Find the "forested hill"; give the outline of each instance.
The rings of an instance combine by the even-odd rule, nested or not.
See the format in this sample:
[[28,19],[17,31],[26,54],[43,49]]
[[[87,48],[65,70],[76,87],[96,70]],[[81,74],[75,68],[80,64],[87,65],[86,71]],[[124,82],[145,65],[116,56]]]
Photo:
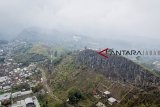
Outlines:
[[114,81],[125,83],[129,83],[134,84],[134,85],[143,87],[144,86],[160,85],[160,80],[159,75],[154,73],[155,72],[148,69],[142,67],[142,66],[135,63],[128,59],[121,56],[109,56],[109,58],[107,59],[99,55],[96,51],[90,50],[86,49],[88,50],[80,51],[76,57],[76,62],[77,66],[82,65],[84,65],[82,66],[88,69],[91,69],[95,71],[103,74],[110,79]]

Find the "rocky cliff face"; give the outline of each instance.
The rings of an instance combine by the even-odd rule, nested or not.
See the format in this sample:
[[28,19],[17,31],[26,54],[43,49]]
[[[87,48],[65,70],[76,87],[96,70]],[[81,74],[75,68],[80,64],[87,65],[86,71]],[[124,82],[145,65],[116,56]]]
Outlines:
[[128,59],[121,56],[109,56],[109,58],[107,59],[99,55],[96,51],[90,50],[86,50],[79,52],[76,58],[75,62],[77,66],[82,65],[86,67],[88,68],[86,69],[91,69],[95,71],[103,74],[110,79],[114,81],[125,83],[130,83],[137,86],[149,86],[156,85],[156,86],[160,85],[160,78],[156,75],[154,75],[154,72],[144,68],[141,66],[135,63]]

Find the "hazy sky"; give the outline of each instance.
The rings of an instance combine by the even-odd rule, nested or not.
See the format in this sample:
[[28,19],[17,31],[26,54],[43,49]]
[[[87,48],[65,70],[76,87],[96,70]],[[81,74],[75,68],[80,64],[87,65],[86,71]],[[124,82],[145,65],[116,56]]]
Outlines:
[[122,39],[128,41],[137,41],[138,39],[147,41],[151,41],[151,42],[160,40],[160,0],[0,0],[0,33],[15,34],[19,33],[23,29],[29,27],[39,27],[47,29],[56,29],[62,31],[67,31],[78,34],[82,34],[90,36],[103,37],[110,38]]

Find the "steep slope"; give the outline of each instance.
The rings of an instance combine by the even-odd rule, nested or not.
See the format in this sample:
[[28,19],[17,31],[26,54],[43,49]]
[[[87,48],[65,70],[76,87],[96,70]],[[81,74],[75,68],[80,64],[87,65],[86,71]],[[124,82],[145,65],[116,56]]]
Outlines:
[[[95,105],[99,100],[108,106],[107,99],[102,97],[98,99],[95,95],[95,92],[99,92],[110,91],[112,96],[121,102],[114,106],[117,107],[159,107],[160,103],[160,96],[159,77],[150,71],[131,61],[121,56],[110,56],[108,60],[102,57],[96,52],[92,50],[83,50],[85,51],[80,51],[69,54],[63,57],[61,61],[53,67],[52,72],[46,72],[48,80],[49,85],[52,89],[54,94],[60,99],[62,100],[64,104],[58,106],[61,107],[66,106],[66,101],[71,90],[76,89],[80,90],[84,98],[79,101],[78,105],[84,107],[95,107]],[[44,65],[45,71],[48,71],[48,64]],[[78,107],[74,103],[73,106]]]
[[[94,97],[94,91],[98,90],[102,91],[102,92],[107,90],[111,92],[112,92],[114,97],[120,100],[121,99],[125,96],[123,96],[124,93],[128,93],[131,89],[132,87],[129,85],[122,85],[121,83],[117,83],[106,78],[103,74],[95,72],[92,70],[88,69],[84,66],[83,65],[79,66],[76,65],[75,62],[76,55],[71,54],[64,57],[62,61],[57,65],[55,67],[51,74],[50,73],[49,71],[47,74],[48,82],[53,90],[53,93],[60,99],[65,102],[68,98],[68,94],[71,90],[76,89],[80,90],[82,93],[84,97],[84,99],[79,102],[79,106],[86,107],[90,107],[94,105],[100,100]],[[46,66],[47,68],[47,65]]]
[[85,50],[81,52],[79,52],[79,54],[76,58],[76,63],[78,66],[81,65],[86,65],[86,67],[93,70],[97,72],[99,72],[105,75],[106,77],[111,79],[112,80],[113,80],[125,83],[129,83],[133,84],[137,86],[149,86],[153,85],[157,86],[160,85],[160,80],[159,75],[154,75],[154,72],[151,71],[133,62],[132,61],[125,58],[121,56],[109,56],[109,58],[107,59],[101,56],[94,51],[90,50]]

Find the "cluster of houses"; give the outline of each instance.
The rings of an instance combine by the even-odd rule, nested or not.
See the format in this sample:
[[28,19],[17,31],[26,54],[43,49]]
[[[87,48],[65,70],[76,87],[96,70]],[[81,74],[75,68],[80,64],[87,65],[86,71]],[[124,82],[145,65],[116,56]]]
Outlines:
[[39,72],[36,70],[36,65],[32,64],[31,64],[27,67],[21,68],[17,68],[10,72],[9,73],[11,76],[14,82],[14,83],[18,84],[22,83],[26,83],[27,81],[25,78],[32,76],[35,72]]
[[34,96],[32,97],[30,97],[23,100],[18,101],[14,104],[10,107],[40,107],[40,106],[36,97]]
[[[14,69],[10,69],[10,67],[8,70],[3,70],[6,66],[6,69],[7,69],[6,65],[2,66],[4,67],[0,66],[1,67],[3,68],[0,68],[0,72],[3,72],[3,75],[0,75],[0,91],[6,92],[10,90],[11,88],[11,86],[15,86],[23,83],[28,83],[30,84],[38,82],[35,80],[30,81],[26,78],[31,76],[35,73],[39,71],[37,70],[36,69],[36,65],[34,64],[30,64],[28,67],[20,68],[19,67]],[[10,66],[14,68],[11,64]]]
[[5,93],[1,95],[0,96],[0,106],[3,105],[3,106],[18,107],[40,107],[40,106],[36,97],[34,96],[33,95],[32,90],[28,90],[30,91],[21,91],[13,93]]
[[36,72],[38,72],[36,65],[36,63],[32,63],[28,66],[24,67],[23,68],[22,63],[17,63],[13,61],[12,56],[10,50],[11,52],[14,48],[11,47],[17,44],[11,44],[9,45],[0,46],[0,58],[4,58],[4,62],[2,63],[0,63],[0,106],[18,107],[40,107],[40,106],[37,99],[33,94],[31,89],[27,91],[24,89],[20,90],[22,91],[16,90],[17,91],[11,89],[14,89],[12,88],[18,86],[22,84],[29,84],[30,87],[35,86],[36,86],[36,84],[40,82],[40,78],[39,80],[35,80],[34,78],[30,79]]
[[5,92],[10,91],[11,87],[11,79],[7,76],[2,76],[4,77],[0,77],[0,91],[3,92],[1,91]]
[[[2,76],[0,74],[0,91],[2,94],[0,96],[0,106],[3,105],[7,106],[9,105],[13,105],[10,107],[40,107],[38,101],[36,97],[32,95],[32,90],[26,91],[20,91],[13,93],[12,92],[12,88],[21,84],[26,83],[30,85],[30,87],[34,86],[35,84],[39,83],[39,81],[30,79],[27,79],[27,77],[31,77],[35,72],[38,72],[35,64],[31,64],[27,67],[19,68],[19,65],[11,63],[7,63],[9,64],[1,64],[0,68],[0,72],[2,72],[3,71]],[[6,70],[3,70],[4,68]],[[1,70],[2,68],[2,71]]]
[[0,77],[0,91],[2,94],[0,96],[0,106],[3,105],[11,105],[11,107],[40,107],[37,98],[32,94],[32,90],[26,91],[20,91],[12,93],[12,87],[25,83],[29,84],[30,86],[34,86],[32,85],[39,82],[35,80],[28,80],[27,77],[33,76],[34,72],[39,72],[37,71],[36,70],[36,66],[34,64],[30,64],[28,67],[20,68],[16,68],[14,69],[9,72],[8,71],[3,73],[3,74],[6,74]]
[[101,98],[105,100],[102,101],[105,103],[100,102],[99,101],[96,105],[96,107],[106,107],[106,105],[104,104],[115,105],[119,102],[119,101],[111,95],[111,92],[107,91],[102,92],[102,91],[97,90],[95,94],[93,95],[97,98]]

